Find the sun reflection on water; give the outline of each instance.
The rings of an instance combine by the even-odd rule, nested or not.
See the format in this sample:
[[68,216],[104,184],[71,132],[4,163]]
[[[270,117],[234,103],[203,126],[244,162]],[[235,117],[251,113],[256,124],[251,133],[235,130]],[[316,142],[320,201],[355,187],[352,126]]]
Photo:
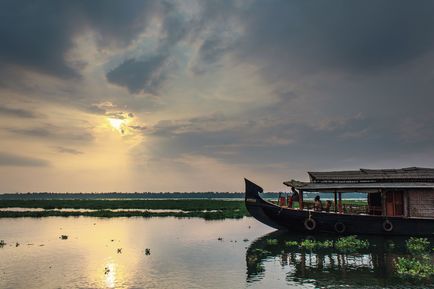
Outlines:
[[115,288],[116,282],[116,271],[117,267],[115,263],[111,262],[113,263],[108,263],[105,268],[105,281],[106,287],[111,288]]

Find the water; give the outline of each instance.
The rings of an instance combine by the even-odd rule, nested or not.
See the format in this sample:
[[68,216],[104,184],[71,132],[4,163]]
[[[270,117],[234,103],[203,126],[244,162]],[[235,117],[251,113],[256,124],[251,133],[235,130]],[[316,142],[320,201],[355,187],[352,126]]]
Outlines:
[[[7,243],[0,251],[0,288],[162,288],[333,288],[340,287],[381,288],[385,286],[403,288],[401,284],[394,276],[390,266],[398,253],[384,250],[386,242],[382,239],[372,240],[377,249],[354,255],[341,255],[331,252],[311,253],[298,249],[288,249],[284,242],[305,237],[278,233],[251,218],[236,220],[208,221],[196,218],[188,219],[166,218],[115,218],[105,219],[85,217],[47,217],[38,219],[34,218],[0,219],[0,239]],[[266,239],[277,239],[279,244],[270,246]],[[395,252],[399,250],[403,240],[396,240]],[[67,235],[69,239],[61,240],[60,235]],[[146,248],[150,248],[150,255],[146,255]]]

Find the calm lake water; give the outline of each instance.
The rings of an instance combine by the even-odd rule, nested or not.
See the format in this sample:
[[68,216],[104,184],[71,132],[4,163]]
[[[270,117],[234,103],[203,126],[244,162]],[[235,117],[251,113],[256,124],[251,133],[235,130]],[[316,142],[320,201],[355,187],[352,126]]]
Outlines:
[[[404,239],[385,240],[380,238],[370,240],[373,249],[358,254],[346,255],[326,251],[314,253],[288,248],[284,243],[290,240],[300,240],[305,237],[276,232],[251,218],[237,220],[207,221],[196,218],[189,219],[163,218],[118,218],[104,219],[85,217],[69,218],[48,217],[38,219],[30,218],[0,219],[0,239],[7,243],[0,251],[0,288],[175,288],[384,288],[434,288],[430,285],[418,285],[404,284],[393,274],[393,260],[399,255]],[[276,239],[278,244],[270,244],[267,239]],[[60,235],[67,235],[69,239],[61,240]],[[145,254],[148,247],[151,254]]]

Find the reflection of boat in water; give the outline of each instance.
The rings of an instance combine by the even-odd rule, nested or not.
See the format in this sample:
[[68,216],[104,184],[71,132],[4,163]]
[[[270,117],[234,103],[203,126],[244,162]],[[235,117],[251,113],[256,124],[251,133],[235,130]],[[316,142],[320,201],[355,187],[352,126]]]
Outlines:
[[[252,182],[246,179],[245,204],[251,215],[265,224],[278,229],[286,229],[297,232],[319,233],[348,234],[427,236],[434,236],[434,169],[412,168],[395,170],[369,170],[334,172],[309,172],[311,181],[307,183],[295,181],[285,182],[285,184],[298,191],[299,208],[296,209],[285,203],[276,205],[261,198],[259,194],[264,190]],[[306,192],[328,192],[334,193],[333,208],[326,212],[306,209],[302,194]],[[364,211],[356,213],[343,211],[342,194],[347,192],[363,192],[367,194],[368,205]]]
[[[287,242],[292,241],[300,242],[305,239],[307,235],[286,234],[282,231],[275,231],[256,240],[251,244],[246,253],[247,273],[247,282],[252,283],[264,279],[268,270],[271,275],[276,276],[276,271],[281,271],[285,274],[286,282],[293,284],[310,283],[319,288],[355,287],[374,288],[397,285],[403,282],[394,274],[394,260],[399,256],[405,253],[404,249],[405,239],[401,237],[390,238],[376,237],[372,236],[368,238],[371,248],[362,250],[356,254],[342,254],[332,249],[322,249],[312,252],[303,248],[287,246]],[[322,235],[315,239],[319,241],[330,240],[334,241],[337,237]],[[424,285],[424,288],[432,288]]]

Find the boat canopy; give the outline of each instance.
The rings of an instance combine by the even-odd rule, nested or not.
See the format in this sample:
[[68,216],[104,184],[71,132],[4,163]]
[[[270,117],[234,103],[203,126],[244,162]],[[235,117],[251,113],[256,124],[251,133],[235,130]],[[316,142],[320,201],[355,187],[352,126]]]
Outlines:
[[364,169],[349,171],[312,172],[308,172],[310,178],[310,182],[302,182],[294,180],[284,182],[285,185],[306,191],[325,192],[332,192],[336,191],[343,192],[377,192],[382,189],[423,189],[434,190],[434,168],[409,167],[400,169]]

